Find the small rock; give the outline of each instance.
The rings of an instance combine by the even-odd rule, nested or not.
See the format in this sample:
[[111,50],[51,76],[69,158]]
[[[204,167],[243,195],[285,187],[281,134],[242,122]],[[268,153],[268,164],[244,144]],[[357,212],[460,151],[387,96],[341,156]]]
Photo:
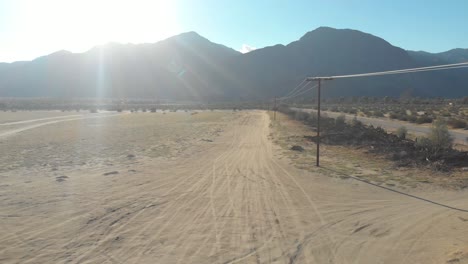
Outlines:
[[56,178],[57,183],[58,182],[62,182],[66,180],[67,178],[68,180],[68,176],[59,176],[57,177]]
[[102,174],[105,176],[118,174],[120,172],[116,171],[111,171],[113,172],[109,172]]
[[295,145],[291,147],[291,150],[302,152],[304,151],[304,148],[303,147],[298,145]]
[[133,154],[129,154],[128,153],[127,158],[131,159],[129,158],[133,158],[136,156]]
[[462,171],[466,171],[464,172],[468,171],[468,167],[464,167],[463,166]]
[[213,140],[209,139],[202,139],[202,141],[209,142],[213,142]]

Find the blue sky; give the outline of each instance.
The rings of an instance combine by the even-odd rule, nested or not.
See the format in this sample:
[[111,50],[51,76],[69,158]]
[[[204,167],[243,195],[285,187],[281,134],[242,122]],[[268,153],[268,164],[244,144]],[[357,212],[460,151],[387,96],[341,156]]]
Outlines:
[[81,53],[97,45],[109,42],[134,43],[154,42],[182,32],[195,31],[214,42],[223,44],[240,51],[243,45],[259,48],[277,44],[286,44],[298,39],[307,32],[321,26],[356,29],[382,37],[394,45],[406,49],[439,52],[458,47],[468,49],[468,1],[462,0],[431,1],[413,0],[396,0],[390,1],[378,0],[280,1],[256,1],[238,0],[234,1],[212,0],[137,0],[130,1],[111,0],[0,0],[0,61],[28,60],[63,49]]

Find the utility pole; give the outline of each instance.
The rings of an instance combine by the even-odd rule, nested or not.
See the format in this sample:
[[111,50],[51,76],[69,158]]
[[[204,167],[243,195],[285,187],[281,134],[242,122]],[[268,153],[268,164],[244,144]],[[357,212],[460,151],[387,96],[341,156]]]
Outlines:
[[316,153],[316,166],[319,167],[320,149],[320,114],[321,106],[320,108],[321,98],[321,79],[319,79],[318,82],[317,99],[318,103],[317,118],[317,134],[316,141],[317,139],[316,148],[317,146]]
[[319,166],[319,156],[320,134],[320,99],[321,81],[338,79],[349,78],[365,77],[374,76],[391,75],[412,73],[429,71],[436,70],[436,71],[441,70],[445,70],[468,67],[468,62],[462,62],[462,63],[433,66],[416,68],[405,69],[388,71],[377,72],[373,72],[357,74],[344,75],[324,77],[307,77],[306,81],[310,82],[311,81],[318,81],[318,101],[317,132],[317,150],[316,165]]
[[275,95],[274,102],[274,120],[276,120],[276,116],[277,106],[277,98]]
[[321,104],[320,106],[321,100],[321,81],[324,80],[331,80],[334,78],[328,77],[317,77],[313,78],[307,78],[307,81],[318,81],[317,100],[317,130],[316,143],[317,147],[316,152],[316,166],[319,167],[320,165],[320,161],[319,163],[320,157],[320,122],[321,116],[320,118]]

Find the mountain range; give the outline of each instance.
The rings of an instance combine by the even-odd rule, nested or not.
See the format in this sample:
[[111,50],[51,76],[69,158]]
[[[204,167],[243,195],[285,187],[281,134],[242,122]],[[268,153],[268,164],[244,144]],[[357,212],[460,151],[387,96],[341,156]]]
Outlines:
[[[399,48],[376,36],[355,30],[321,27],[307,33],[298,40],[286,45],[277,45],[254,50],[245,54],[219,44],[214,43],[194,32],[188,32],[152,44],[124,44],[112,43],[95,47],[84,53],[61,51],[29,61],[9,63],[0,63],[0,97],[42,97],[87,98],[101,97],[110,98],[135,98],[210,101],[264,99],[285,94],[308,76],[324,76],[382,71],[463,62],[468,61],[468,49],[455,49],[440,53],[431,53],[420,51],[410,51]],[[355,96],[399,96],[403,94],[425,97],[459,97],[468,95],[468,69],[457,69],[449,71],[431,72],[379,77],[334,80],[324,83],[323,95],[330,97]],[[309,93],[303,96],[313,96]]]

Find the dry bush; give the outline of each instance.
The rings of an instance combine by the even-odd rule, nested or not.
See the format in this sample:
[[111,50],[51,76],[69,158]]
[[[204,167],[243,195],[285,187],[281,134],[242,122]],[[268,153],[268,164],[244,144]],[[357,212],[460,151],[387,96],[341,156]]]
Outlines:
[[398,137],[398,138],[403,140],[406,139],[407,134],[407,130],[406,127],[402,126],[398,128],[396,132],[396,133]]
[[433,124],[431,131],[427,137],[418,138],[415,144],[416,148],[424,149],[433,155],[437,155],[439,152],[452,149],[453,143],[453,139],[448,130],[447,125],[443,120],[436,120]]
[[450,118],[452,119],[449,119],[448,124],[450,126],[453,128],[463,128],[467,127],[467,123],[465,121],[458,119],[454,118]]
[[338,130],[342,130],[344,129],[346,124],[345,121],[346,120],[345,115],[342,115],[338,116],[335,120],[335,126]]

